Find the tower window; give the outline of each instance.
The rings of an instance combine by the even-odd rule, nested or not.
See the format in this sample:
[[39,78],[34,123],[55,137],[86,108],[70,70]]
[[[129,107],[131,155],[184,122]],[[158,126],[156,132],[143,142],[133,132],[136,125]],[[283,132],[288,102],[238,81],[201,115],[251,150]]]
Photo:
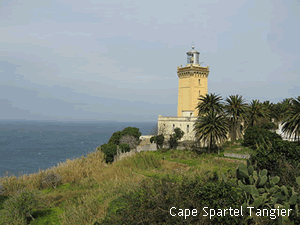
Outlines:
[[198,85],[200,85],[200,79],[198,79]]
[[189,125],[187,125],[187,133],[189,133]]

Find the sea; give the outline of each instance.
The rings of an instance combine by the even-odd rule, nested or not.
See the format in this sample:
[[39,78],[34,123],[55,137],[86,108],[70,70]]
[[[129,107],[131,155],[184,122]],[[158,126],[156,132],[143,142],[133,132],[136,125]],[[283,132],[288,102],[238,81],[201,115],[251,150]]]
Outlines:
[[37,121],[0,121],[0,177],[13,175],[18,176],[37,172],[55,166],[60,162],[64,162],[68,159],[78,158],[96,150],[97,147],[107,142],[114,132],[122,130],[126,127],[130,126],[139,128],[142,135],[147,135],[152,132],[157,123],[155,122],[146,122],[142,123],[136,122],[59,122]]

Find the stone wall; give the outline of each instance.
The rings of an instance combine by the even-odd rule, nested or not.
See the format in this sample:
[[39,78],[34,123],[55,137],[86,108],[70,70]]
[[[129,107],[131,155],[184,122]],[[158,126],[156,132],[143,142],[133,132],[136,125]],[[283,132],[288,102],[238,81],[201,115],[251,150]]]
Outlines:
[[122,153],[119,151],[118,150],[117,155],[114,156],[114,162],[120,161],[121,160],[129,156],[132,156],[136,154],[137,153],[136,149],[134,149],[129,152]]
[[229,157],[238,158],[249,159],[250,157],[250,155],[248,154],[244,154],[230,153],[224,153],[224,156]]

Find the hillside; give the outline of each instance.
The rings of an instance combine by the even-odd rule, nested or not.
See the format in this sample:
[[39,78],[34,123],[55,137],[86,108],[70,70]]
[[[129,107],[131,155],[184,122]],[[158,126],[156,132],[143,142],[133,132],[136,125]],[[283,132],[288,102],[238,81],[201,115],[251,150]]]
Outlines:
[[232,177],[237,166],[243,160],[231,159],[212,154],[199,154],[190,151],[176,150],[160,150],[153,152],[143,152],[127,158],[115,163],[109,164],[104,164],[102,153],[97,151],[79,159],[69,160],[45,171],[41,171],[35,174],[25,175],[21,177],[9,176],[4,177],[0,181],[5,188],[6,194],[1,197],[0,209],[3,209],[3,204],[14,191],[25,187],[29,189],[41,189],[42,178],[51,173],[59,174],[62,178],[61,182],[56,188],[50,187],[41,190],[43,200],[43,204],[39,209],[35,210],[32,215],[35,220],[31,220],[29,224],[93,224],[96,222],[100,223],[106,216],[107,210],[112,202],[119,197],[130,192],[138,189],[144,180],[151,179],[159,179],[169,176],[176,180],[179,180],[186,176],[192,177],[196,175],[203,176],[209,172],[226,173],[230,170]]

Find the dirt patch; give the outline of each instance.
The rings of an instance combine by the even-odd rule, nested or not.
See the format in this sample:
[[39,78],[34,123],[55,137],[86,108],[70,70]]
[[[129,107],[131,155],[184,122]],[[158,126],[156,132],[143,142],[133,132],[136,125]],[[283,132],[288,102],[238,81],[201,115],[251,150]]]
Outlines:
[[233,159],[225,158],[218,157],[214,157],[214,160],[221,161],[225,161],[230,163],[234,163],[237,164],[242,163],[246,164],[246,161],[242,160]]

